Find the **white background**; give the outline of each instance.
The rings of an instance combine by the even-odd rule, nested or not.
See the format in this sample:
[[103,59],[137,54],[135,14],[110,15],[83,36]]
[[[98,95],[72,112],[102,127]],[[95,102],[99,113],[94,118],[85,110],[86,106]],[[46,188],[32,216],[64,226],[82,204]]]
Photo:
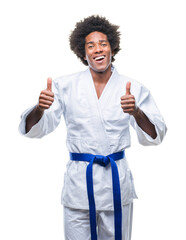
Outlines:
[[109,19],[112,23],[120,25],[121,37],[121,51],[116,57],[115,65],[120,73],[142,82],[151,92],[167,124],[168,131],[164,141],[159,147],[143,147],[138,144],[135,133],[131,128],[132,142],[132,147],[126,151],[127,157],[134,176],[136,189],[139,199],[134,201],[133,240],[145,240],[186,239],[185,226],[186,206],[185,185],[186,181],[185,148],[185,107],[186,53],[186,18],[184,1],[158,0],[102,1],[98,0],[90,1],[34,0],[30,1],[16,0],[18,1],[8,0],[0,3],[0,67],[1,88],[0,100],[1,106],[0,129],[1,142],[0,150],[0,239],[5,240],[17,239],[21,240],[42,239],[63,240],[63,209],[60,203],[61,191],[63,184],[63,176],[68,158],[68,154],[65,142],[66,132],[63,120],[56,131],[42,139],[27,139],[19,134],[18,129],[21,114],[24,110],[37,102],[40,91],[44,88],[48,75],[53,78],[86,69],[70,50],[68,40],[70,32],[74,27],[76,22],[92,14],[99,14]]

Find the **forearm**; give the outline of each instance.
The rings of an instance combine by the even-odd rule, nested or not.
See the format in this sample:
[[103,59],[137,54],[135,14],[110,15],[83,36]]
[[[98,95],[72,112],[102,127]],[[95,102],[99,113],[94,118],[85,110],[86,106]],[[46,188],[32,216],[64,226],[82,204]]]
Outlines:
[[44,111],[45,110],[42,110],[38,107],[40,106],[36,106],[28,116],[27,116],[26,121],[26,125],[25,129],[27,134],[33,126],[38,123],[41,118],[42,118]]
[[154,124],[152,124],[148,118],[140,108],[137,108],[135,112],[133,113],[135,114],[132,114],[135,119],[137,123],[140,128],[154,139],[158,136],[157,135]]

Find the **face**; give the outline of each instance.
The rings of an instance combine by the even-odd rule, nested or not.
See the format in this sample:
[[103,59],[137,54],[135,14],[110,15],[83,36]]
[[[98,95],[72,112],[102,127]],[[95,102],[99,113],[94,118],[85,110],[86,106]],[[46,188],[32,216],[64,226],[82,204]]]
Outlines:
[[100,32],[91,32],[85,39],[85,53],[86,55],[84,59],[87,60],[89,66],[93,71],[98,72],[105,72],[111,64],[111,61],[113,54],[111,50],[111,48],[106,35]]

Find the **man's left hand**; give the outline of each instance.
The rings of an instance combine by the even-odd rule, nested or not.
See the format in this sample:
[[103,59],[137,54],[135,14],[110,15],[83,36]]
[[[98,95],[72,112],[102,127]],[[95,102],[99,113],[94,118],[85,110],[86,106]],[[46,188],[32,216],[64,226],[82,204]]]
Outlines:
[[126,91],[125,96],[124,94],[121,98],[121,108],[122,108],[124,113],[129,113],[127,114],[133,115],[135,114],[137,109],[135,101],[135,97],[131,94],[130,90],[131,86],[131,82],[127,82],[126,87]]

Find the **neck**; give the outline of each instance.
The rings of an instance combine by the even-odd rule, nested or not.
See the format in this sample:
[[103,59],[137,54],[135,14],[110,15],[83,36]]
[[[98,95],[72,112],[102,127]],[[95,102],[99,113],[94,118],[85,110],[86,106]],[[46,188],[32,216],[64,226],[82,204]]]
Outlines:
[[94,71],[91,67],[90,70],[91,74],[94,82],[104,83],[108,83],[107,82],[109,79],[112,73],[111,70],[111,65],[103,72],[98,72]]

